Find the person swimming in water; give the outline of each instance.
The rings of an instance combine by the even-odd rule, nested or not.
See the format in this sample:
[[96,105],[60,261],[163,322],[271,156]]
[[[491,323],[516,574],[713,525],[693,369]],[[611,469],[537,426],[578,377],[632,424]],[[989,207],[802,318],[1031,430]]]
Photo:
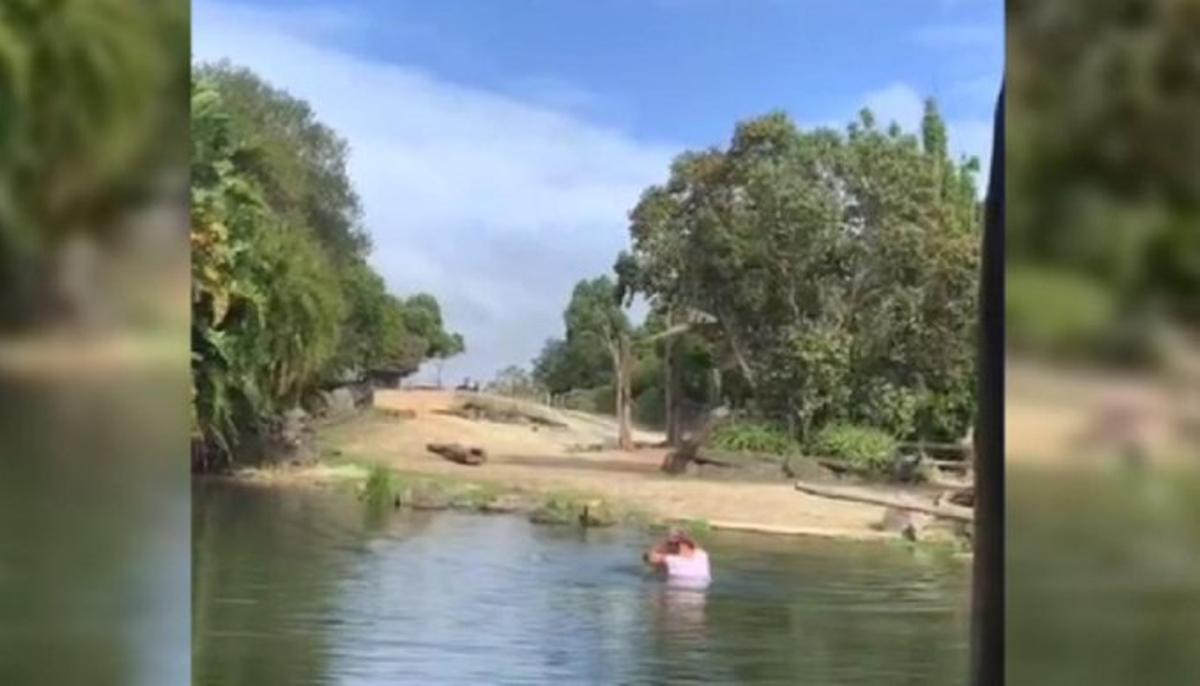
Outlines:
[[694,540],[686,534],[678,530],[672,530],[666,539],[644,554],[643,558],[649,564],[666,573],[668,581],[705,585],[712,581],[708,553],[698,546]]

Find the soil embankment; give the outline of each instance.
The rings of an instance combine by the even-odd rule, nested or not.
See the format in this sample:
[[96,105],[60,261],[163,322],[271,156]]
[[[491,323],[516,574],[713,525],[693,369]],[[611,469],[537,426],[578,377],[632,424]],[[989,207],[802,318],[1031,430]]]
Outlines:
[[[402,472],[442,476],[453,475],[529,491],[571,490],[621,502],[667,520],[701,520],[713,527],[858,539],[891,539],[897,535],[876,529],[888,509],[879,505],[842,501],[798,492],[788,479],[771,482],[666,475],[659,470],[665,448],[644,448],[627,453],[615,449],[616,424],[607,418],[501,398],[436,391],[378,391],[375,410],[321,432],[323,452],[356,463],[383,465]],[[477,466],[458,465],[428,451],[428,444],[451,443],[480,447],[487,451],[487,463]],[[915,503],[926,501],[925,495],[899,487],[860,487],[865,491],[875,491],[893,500],[909,498]],[[642,446],[662,442],[662,434],[638,430],[634,437]]]

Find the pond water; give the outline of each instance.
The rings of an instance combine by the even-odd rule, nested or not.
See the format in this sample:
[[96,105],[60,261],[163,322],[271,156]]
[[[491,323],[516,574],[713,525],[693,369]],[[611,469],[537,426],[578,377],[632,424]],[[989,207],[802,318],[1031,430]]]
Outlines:
[[946,557],[890,545],[858,544],[716,532],[701,536],[713,559],[714,582],[705,592],[669,588],[642,568],[639,557],[652,535],[635,529],[587,530],[535,526],[518,517],[369,510],[349,494],[334,491],[269,489],[200,481],[193,494],[193,684],[496,684],[751,683],[935,685],[964,683],[968,662],[968,565]]

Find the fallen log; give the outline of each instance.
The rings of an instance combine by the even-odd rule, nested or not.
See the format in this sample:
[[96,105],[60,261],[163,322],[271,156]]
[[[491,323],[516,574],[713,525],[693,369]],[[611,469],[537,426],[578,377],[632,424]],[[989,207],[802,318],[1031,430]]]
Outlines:
[[970,470],[972,466],[969,462],[958,460],[939,460],[931,459],[929,461],[933,466],[946,471],[960,471],[964,472]]
[[[955,491],[972,486],[973,484],[969,479],[951,478],[938,474],[929,479],[926,483],[931,486],[945,489],[948,491]],[[968,503],[963,505],[970,507],[974,505]]]
[[974,486],[971,485],[949,493],[943,498],[947,501],[956,505],[966,507],[974,507],[975,500],[974,495]]
[[893,508],[923,513],[947,519],[970,523],[974,521],[974,512],[966,508],[953,508],[943,506],[919,504],[885,497],[852,492],[839,488],[809,484],[797,481],[795,485],[796,490],[807,494],[816,496]]
[[465,446],[456,443],[446,444],[431,443],[427,445],[427,450],[455,463],[471,466],[480,466],[486,461],[486,453],[482,448]]

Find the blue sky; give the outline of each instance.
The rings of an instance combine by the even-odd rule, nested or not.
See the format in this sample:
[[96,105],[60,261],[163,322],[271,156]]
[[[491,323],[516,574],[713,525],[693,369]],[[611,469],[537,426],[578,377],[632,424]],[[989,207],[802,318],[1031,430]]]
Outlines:
[[445,366],[447,379],[486,378],[507,363],[527,363],[548,336],[561,334],[561,310],[575,280],[607,271],[627,239],[626,214],[644,186],[663,180],[671,157],[682,150],[726,143],[736,121],[775,109],[785,109],[801,126],[844,124],[865,104],[880,117],[914,129],[926,94],[937,98],[949,124],[952,150],[989,160],[992,109],[1003,66],[1003,0],[431,0],[219,1],[194,2],[193,51],[199,61],[227,57],[310,102],[321,118],[345,136],[352,147],[350,173],[363,199],[367,225],[377,246],[372,261],[399,294],[427,289],[442,300],[449,325],[466,335],[469,353]]

